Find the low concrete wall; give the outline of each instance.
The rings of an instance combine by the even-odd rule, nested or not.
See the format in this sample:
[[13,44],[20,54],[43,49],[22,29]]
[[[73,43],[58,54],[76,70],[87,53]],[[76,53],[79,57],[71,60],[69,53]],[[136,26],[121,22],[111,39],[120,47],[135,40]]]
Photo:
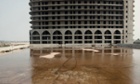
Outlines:
[[118,45],[113,45],[115,46],[124,47],[131,48],[140,49],[140,44],[116,44]]
[[51,47],[60,47],[60,45],[56,44],[30,44],[30,48],[38,48]]
[[30,44],[30,48],[38,48],[51,47],[100,47],[105,46],[103,47],[110,46],[110,44],[103,44],[105,45],[101,44],[93,44],[95,45],[91,44],[61,44],[63,45],[57,44]]

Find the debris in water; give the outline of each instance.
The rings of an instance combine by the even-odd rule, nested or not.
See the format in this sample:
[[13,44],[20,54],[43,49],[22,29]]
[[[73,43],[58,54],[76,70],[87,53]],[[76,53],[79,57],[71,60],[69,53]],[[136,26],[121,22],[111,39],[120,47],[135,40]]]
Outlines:
[[88,51],[99,52],[99,50],[91,49],[86,49],[82,48],[82,50]]
[[46,58],[51,59],[55,57],[55,55],[61,54],[58,52],[53,52],[47,55],[41,56],[39,57],[41,58]]
[[117,53],[112,53],[112,55],[116,56],[120,55]]

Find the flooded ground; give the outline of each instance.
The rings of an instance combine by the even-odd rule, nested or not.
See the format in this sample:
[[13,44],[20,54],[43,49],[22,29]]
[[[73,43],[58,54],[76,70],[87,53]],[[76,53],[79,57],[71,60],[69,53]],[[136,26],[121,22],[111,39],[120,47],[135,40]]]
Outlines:
[[[26,49],[22,51],[14,52],[8,54],[2,55],[0,55],[0,84],[140,84],[140,50],[121,48],[110,47],[108,48],[97,48],[95,49],[100,51],[99,52],[95,52],[91,50],[91,48],[86,51],[86,49],[76,48],[61,48],[31,49]],[[60,54],[56,54],[53,58],[40,58],[40,56],[48,55],[53,52],[56,52]]]

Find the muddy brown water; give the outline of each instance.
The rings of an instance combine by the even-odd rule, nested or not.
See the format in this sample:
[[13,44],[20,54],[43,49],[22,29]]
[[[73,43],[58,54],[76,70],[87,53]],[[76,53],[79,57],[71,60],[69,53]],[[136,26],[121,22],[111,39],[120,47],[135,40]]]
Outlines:
[[[26,49],[21,51],[13,52],[3,55],[0,56],[0,84],[140,84],[140,50],[123,48],[115,47],[110,47],[106,48],[95,48],[99,50],[99,52],[87,51],[85,51],[79,48],[56,48],[36,49]],[[58,55],[51,59],[39,58],[39,56],[50,54],[52,52],[58,52],[62,53]],[[114,54],[118,53],[117,54],[119,55],[112,55]]]

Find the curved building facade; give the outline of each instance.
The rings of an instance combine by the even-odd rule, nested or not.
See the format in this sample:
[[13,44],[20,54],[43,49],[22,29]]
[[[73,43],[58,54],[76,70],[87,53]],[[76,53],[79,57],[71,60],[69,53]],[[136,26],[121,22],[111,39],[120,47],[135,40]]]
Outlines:
[[30,42],[32,45],[43,44],[53,44],[78,45],[84,45],[88,44],[91,45],[102,44],[100,45],[108,44],[129,43],[133,43],[133,6],[134,0],[30,0],[30,5],[31,13],[30,11],[31,17],[31,21],[30,23],[32,24],[30,32]]

